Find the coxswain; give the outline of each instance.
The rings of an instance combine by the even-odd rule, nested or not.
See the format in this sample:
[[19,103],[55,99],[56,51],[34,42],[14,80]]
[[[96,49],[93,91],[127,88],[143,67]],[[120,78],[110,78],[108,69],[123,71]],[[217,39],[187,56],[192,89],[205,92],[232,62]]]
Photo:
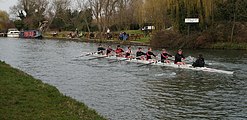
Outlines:
[[184,65],[186,63],[182,62],[182,59],[185,59],[184,55],[182,54],[182,50],[180,48],[175,56],[175,60],[174,63],[178,65]]
[[119,46],[121,45],[118,45],[115,51],[116,55],[116,57],[123,57],[123,54],[121,54],[125,51]]
[[156,57],[156,55],[152,52],[152,48],[148,48],[148,52],[146,54],[146,60],[148,60],[152,59],[152,56]]
[[144,56],[147,54],[143,52],[141,47],[139,47],[136,53],[136,59],[139,60],[144,60]]
[[131,53],[132,53],[131,46],[129,46],[127,52],[126,50],[125,57],[128,58],[132,58]]
[[168,57],[172,57],[173,56],[169,54],[166,50],[167,49],[163,49],[161,55],[161,62],[164,63],[170,63],[170,60],[169,62]]
[[204,67],[205,66],[205,62],[203,57],[202,54],[199,54],[197,60],[191,65],[194,67]]
[[112,46],[108,46],[107,51],[106,49],[106,54],[107,56],[111,56],[112,55],[112,51],[115,51],[110,47]]
[[102,46],[100,43],[97,49],[98,51],[97,52],[98,54],[102,54],[103,56],[105,48],[103,47]]

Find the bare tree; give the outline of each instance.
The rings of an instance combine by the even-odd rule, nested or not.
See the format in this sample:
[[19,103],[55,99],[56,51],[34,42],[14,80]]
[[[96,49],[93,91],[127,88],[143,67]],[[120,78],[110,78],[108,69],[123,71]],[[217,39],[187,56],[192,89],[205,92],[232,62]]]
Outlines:
[[[80,10],[80,11],[84,11],[90,8],[86,7],[89,6],[89,3],[88,3],[83,0],[77,0],[77,4]],[[89,25],[89,22],[88,21],[84,16],[83,19],[86,24],[88,31],[89,32],[91,32]]]
[[33,1],[27,0],[18,0],[18,1],[17,5],[14,5],[11,10],[11,13],[15,15],[21,19],[22,20],[26,22],[29,28],[35,28],[35,29],[39,26],[39,22],[43,21],[44,19],[45,13],[47,9],[46,9],[49,3],[48,0],[31,0]]
[[49,23],[47,27],[47,29],[49,29],[51,24],[52,24],[53,20],[58,17],[63,18],[63,14],[65,10],[69,8],[70,6],[71,1],[69,0],[52,0],[48,8],[48,13],[47,13],[49,21]]

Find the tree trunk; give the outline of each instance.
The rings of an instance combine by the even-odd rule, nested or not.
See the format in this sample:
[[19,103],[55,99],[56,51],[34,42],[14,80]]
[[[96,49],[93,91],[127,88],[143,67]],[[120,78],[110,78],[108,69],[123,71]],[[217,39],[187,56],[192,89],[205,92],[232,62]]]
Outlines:
[[236,16],[234,12],[234,16],[233,23],[231,33],[231,40],[230,40],[232,44],[233,40],[234,30],[235,28]]

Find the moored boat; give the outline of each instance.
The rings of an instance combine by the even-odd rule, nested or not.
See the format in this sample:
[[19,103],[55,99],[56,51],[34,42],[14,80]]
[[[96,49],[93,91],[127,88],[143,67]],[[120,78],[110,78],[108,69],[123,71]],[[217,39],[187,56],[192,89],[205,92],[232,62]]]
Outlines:
[[25,31],[21,31],[20,34],[20,38],[34,38],[41,39],[42,37],[42,33],[40,31],[36,30],[29,30]]
[[20,31],[15,28],[10,28],[12,29],[8,29],[7,36],[7,37],[18,38],[19,38],[20,34],[19,36],[20,32]]

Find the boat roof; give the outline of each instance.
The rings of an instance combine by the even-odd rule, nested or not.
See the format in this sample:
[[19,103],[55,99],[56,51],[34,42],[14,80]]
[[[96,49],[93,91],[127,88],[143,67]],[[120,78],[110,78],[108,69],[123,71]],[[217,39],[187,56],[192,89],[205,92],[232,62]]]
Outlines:
[[9,29],[7,30],[9,31],[20,31],[16,28],[11,28]]

